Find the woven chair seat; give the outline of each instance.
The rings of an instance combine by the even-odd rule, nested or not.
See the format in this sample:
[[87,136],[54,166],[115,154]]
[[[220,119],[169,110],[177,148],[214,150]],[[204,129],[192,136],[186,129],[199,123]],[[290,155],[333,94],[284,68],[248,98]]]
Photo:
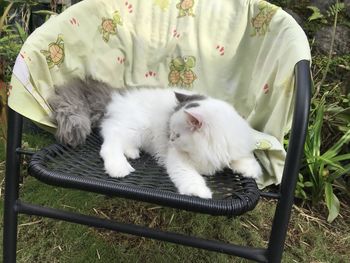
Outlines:
[[87,139],[85,144],[74,149],[70,147],[59,144],[54,144],[42,149],[33,155],[29,164],[29,174],[48,184],[64,187],[90,191],[103,194],[128,198],[186,210],[216,215],[239,215],[254,208],[260,197],[258,188],[254,180],[242,176],[227,169],[213,176],[209,176],[205,177],[208,187],[213,191],[213,199],[207,199],[179,194],[171,181],[164,168],[160,167],[150,155],[142,153],[140,158],[136,160],[129,160],[136,171],[129,175],[123,178],[112,178],[107,175],[104,170],[103,161],[99,155],[102,139],[95,131]]

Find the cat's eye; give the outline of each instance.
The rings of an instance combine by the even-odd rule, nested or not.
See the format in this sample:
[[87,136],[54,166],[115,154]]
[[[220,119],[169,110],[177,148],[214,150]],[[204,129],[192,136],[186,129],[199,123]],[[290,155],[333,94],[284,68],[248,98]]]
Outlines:
[[175,137],[178,138],[180,137],[180,134],[178,133],[176,133]]

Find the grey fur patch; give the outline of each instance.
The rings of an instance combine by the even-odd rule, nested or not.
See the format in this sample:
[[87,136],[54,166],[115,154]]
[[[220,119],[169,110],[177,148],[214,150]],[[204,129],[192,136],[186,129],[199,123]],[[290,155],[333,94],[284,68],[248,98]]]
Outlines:
[[[194,107],[196,107],[200,105],[197,103],[194,104],[194,101],[199,101],[204,100],[207,98],[204,96],[199,94],[189,95],[184,94],[176,92],[175,91],[175,95],[179,103],[176,107],[175,106],[174,112],[178,111],[182,108],[188,106],[190,107],[187,108]],[[189,105],[192,105],[190,106]]]
[[175,93],[175,96],[179,103],[182,103],[191,101],[202,100],[206,99],[206,97],[202,95],[198,94],[189,95],[177,92],[173,92]]
[[194,102],[187,104],[185,107],[185,109],[194,108],[194,107],[198,107],[201,105],[199,103]]
[[59,142],[65,144],[75,147],[85,142],[86,137],[90,134],[92,128],[97,127],[105,113],[107,106],[111,99],[111,92],[115,89],[104,83],[89,77],[84,80],[76,78],[71,80],[65,84],[54,87],[55,92],[52,96],[48,98],[48,102],[52,109],[53,110],[52,119],[57,125],[56,137]]

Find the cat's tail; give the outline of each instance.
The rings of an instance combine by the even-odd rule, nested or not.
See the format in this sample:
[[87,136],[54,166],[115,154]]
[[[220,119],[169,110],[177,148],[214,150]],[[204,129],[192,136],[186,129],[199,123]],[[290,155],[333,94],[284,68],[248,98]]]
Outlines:
[[66,84],[55,87],[55,93],[47,100],[53,111],[51,118],[53,122],[57,124],[57,128],[55,136],[60,143],[69,145],[75,147],[85,142],[87,136],[91,133],[90,108],[85,95],[84,94],[84,86],[85,84],[82,80],[76,79]]

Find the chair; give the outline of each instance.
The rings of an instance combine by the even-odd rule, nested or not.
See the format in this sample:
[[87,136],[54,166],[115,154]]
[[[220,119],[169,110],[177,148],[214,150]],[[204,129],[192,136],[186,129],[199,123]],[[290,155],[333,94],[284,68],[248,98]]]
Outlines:
[[[261,192],[254,180],[245,178],[227,169],[213,177],[207,177],[208,186],[214,191],[213,199],[204,199],[178,194],[162,168],[157,166],[153,159],[145,153],[131,164],[137,169],[135,173],[122,179],[109,178],[104,172],[102,161],[99,157],[99,148],[102,142],[97,132],[93,132],[88,138],[85,144],[75,149],[57,143],[41,149],[32,156],[28,169],[30,175],[47,184],[154,203],[175,208],[214,215],[237,216],[254,209],[261,196],[273,197],[278,199],[267,248],[247,247],[157,230],[137,225],[128,225],[109,220],[27,203],[19,199],[20,154],[26,153],[21,147],[23,115],[42,125],[51,126],[47,117],[50,109],[45,106],[45,99],[52,84],[60,82],[62,76],[71,77],[73,70],[69,70],[79,65],[78,74],[96,72],[111,81],[124,81],[135,84],[140,84],[135,77],[130,77],[127,67],[132,66],[132,61],[125,65],[124,79],[116,74],[111,75],[107,68],[100,69],[94,68],[93,62],[100,62],[89,57],[75,65],[73,59],[79,59],[83,56],[79,49],[85,48],[78,35],[70,42],[79,46],[73,52],[69,52],[68,41],[60,36],[51,43],[57,44],[56,54],[73,56],[62,59],[55,57],[35,46],[38,42],[45,42],[45,35],[57,29],[61,30],[69,24],[74,28],[82,26],[82,19],[78,20],[79,12],[96,7],[96,16],[101,16],[106,22],[103,12],[112,16],[110,26],[116,27],[111,32],[101,24],[98,29],[103,40],[100,44],[113,45],[117,40],[115,33],[121,39],[131,37],[132,51],[123,46],[124,55],[139,58],[141,50],[152,51],[154,61],[168,65],[175,56],[167,57],[166,53],[179,52],[191,53],[192,42],[186,43],[188,50],[179,51],[177,39],[186,34],[179,30],[185,28],[181,19],[198,19],[203,23],[201,16],[206,12],[199,3],[193,2],[194,6],[183,5],[182,0],[172,7],[178,12],[178,17],[166,16],[169,21],[178,21],[179,32],[171,28],[172,38],[166,43],[151,43],[137,38],[141,32],[129,35],[122,31],[122,25],[132,31],[132,20],[116,21],[116,15],[124,16],[139,12],[135,3],[131,4],[121,0],[118,7],[125,12],[116,13],[112,7],[118,1],[109,1],[85,0],[71,7],[59,16],[50,20],[34,32],[23,48],[15,67],[13,80],[14,88],[10,97],[8,113],[8,133],[6,165],[3,262],[11,263],[16,261],[17,222],[18,214],[36,215],[94,227],[100,227],[116,231],[233,255],[261,262],[277,262],[281,261],[293,201],[294,193],[307,127],[311,86],[309,52],[307,41],[302,31],[293,19],[283,11],[263,1],[235,1],[222,0],[221,4],[240,8],[246,21],[234,20],[235,15],[240,16],[238,12],[223,12],[222,19],[230,25],[225,29],[238,33],[234,37],[241,38],[241,42],[235,41],[232,54],[229,48],[220,45],[213,47],[218,56],[215,60],[209,56],[211,62],[228,55],[227,61],[215,64],[224,75],[234,71],[232,79],[241,81],[237,84],[231,83],[235,87],[245,85],[252,90],[257,88],[245,78],[238,78],[243,74],[256,72],[258,67],[263,66],[266,71],[261,79],[252,77],[262,89],[255,93],[243,94],[242,90],[226,91],[220,97],[230,101],[227,94],[234,94],[245,100],[238,108],[239,112],[246,117],[253,127],[267,133],[272,133],[280,142],[283,138],[283,130],[275,133],[271,132],[272,119],[256,118],[260,103],[268,103],[265,96],[271,90],[282,85],[291,105],[282,104],[284,117],[274,120],[281,121],[280,130],[288,129],[292,120],[290,139],[283,170],[282,180],[277,194]],[[201,80],[201,70],[205,71],[207,57],[203,56],[197,63],[203,63],[196,76],[194,69],[189,68],[195,77],[190,84],[194,88],[207,85],[209,94],[215,95],[217,91],[209,90],[213,82],[224,85],[218,75],[215,80],[207,79]],[[256,154],[263,163],[269,160],[270,147],[261,147]],[[172,8],[160,5],[151,10],[160,17]],[[36,109],[33,115],[23,108],[23,102],[32,103]],[[220,14],[220,1],[205,2]],[[163,75],[163,80],[170,82],[170,76],[161,66],[158,73]],[[145,77],[152,85],[156,75],[155,71],[150,71]],[[118,66],[124,63],[123,56],[116,56]],[[276,44],[271,52],[265,46],[269,42]],[[279,80],[281,72],[291,77],[287,80]],[[155,45],[165,45],[164,50],[155,50]],[[227,68],[233,60],[236,64],[234,69]],[[235,22],[245,24],[245,28],[236,27]],[[241,61],[246,57],[252,59],[251,63]],[[28,66],[30,75],[23,73]],[[200,49],[201,39],[195,47]],[[240,62],[247,67],[238,68]],[[247,49],[247,44],[249,49],[243,55],[241,51]],[[35,66],[30,65],[31,60],[35,60]],[[267,78],[272,84],[264,84]],[[287,49],[282,45],[288,43]]]

